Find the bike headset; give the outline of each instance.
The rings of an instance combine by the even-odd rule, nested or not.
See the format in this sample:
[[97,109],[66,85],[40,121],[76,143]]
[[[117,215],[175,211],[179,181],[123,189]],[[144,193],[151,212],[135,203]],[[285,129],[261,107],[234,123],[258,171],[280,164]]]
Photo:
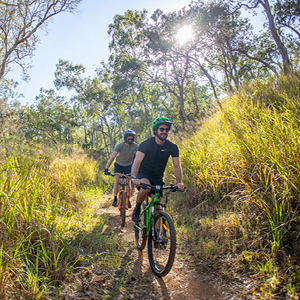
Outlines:
[[[132,144],[134,139],[136,135],[136,132],[132,130],[126,130],[124,133],[124,139],[125,143],[130,144]],[[127,136],[133,136],[133,140],[131,141],[127,140]]]
[[160,125],[164,124],[169,126],[169,128],[171,128],[172,122],[167,118],[163,116],[162,117],[158,117],[153,121],[152,126],[153,134],[159,138],[160,140],[161,138],[157,135],[157,131],[159,126]]

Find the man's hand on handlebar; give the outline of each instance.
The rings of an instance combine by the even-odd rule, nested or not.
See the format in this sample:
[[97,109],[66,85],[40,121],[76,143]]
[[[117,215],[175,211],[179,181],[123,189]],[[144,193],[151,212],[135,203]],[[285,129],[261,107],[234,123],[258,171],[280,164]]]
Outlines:
[[140,179],[135,179],[137,178],[133,179],[132,177],[132,184],[136,186],[140,186],[141,183]]
[[180,191],[183,191],[185,188],[184,184],[182,183],[177,183],[177,186]]
[[106,175],[110,175],[110,171],[109,173],[108,169],[105,169],[104,174]]

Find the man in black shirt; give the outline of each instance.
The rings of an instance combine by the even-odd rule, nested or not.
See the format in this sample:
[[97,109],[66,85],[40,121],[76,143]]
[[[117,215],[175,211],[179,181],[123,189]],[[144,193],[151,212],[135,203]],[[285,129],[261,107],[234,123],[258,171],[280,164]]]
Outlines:
[[[168,160],[169,156],[172,156],[176,181],[179,190],[184,190],[184,185],[182,182],[182,171],[179,159],[179,151],[177,145],[167,140],[168,134],[172,124],[167,117],[159,117],[154,120],[152,125],[154,137],[148,139],[141,143],[136,153],[136,157],[132,166],[131,175],[132,173],[132,183],[137,186],[143,183],[154,185],[163,185],[163,179],[164,173]],[[150,190],[139,189],[136,206],[133,212],[132,219],[136,223],[139,219],[141,204],[145,199]],[[152,197],[154,196],[154,192],[150,191]]]

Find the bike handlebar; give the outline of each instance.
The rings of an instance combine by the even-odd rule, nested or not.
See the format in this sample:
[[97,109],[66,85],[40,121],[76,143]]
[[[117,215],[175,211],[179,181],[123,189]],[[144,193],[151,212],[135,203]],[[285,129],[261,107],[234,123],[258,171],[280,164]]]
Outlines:
[[[131,173],[127,174],[122,174],[120,175],[121,179],[122,177],[126,177],[126,178],[131,176]],[[109,175],[114,177],[115,176],[117,175],[115,173],[111,173],[109,172],[104,175]]]
[[184,190],[180,190],[177,188],[179,187],[172,184],[169,185],[171,186],[166,186],[154,185],[143,183],[142,184],[141,182],[140,187],[144,189],[148,189],[150,187],[156,190],[156,191],[169,189],[172,192],[181,191],[179,192],[184,192]]

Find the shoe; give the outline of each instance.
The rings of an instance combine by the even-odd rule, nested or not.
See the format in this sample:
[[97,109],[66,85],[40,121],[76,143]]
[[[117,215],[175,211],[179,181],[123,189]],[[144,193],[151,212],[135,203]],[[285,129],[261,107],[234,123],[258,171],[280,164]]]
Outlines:
[[128,199],[128,207],[129,209],[133,206],[131,206],[130,199]]
[[114,198],[112,205],[112,206],[117,207],[118,206],[118,202],[116,198]]
[[162,239],[159,239],[155,241],[154,244],[154,248],[165,249],[166,247],[167,241],[166,241]]
[[141,222],[141,219],[137,216],[136,215],[132,215],[132,221],[135,222]]
[[136,206],[135,208],[132,215],[132,221],[135,222],[139,222],[142,220],[139,218],[140,212],[140,207],[137,208]]

